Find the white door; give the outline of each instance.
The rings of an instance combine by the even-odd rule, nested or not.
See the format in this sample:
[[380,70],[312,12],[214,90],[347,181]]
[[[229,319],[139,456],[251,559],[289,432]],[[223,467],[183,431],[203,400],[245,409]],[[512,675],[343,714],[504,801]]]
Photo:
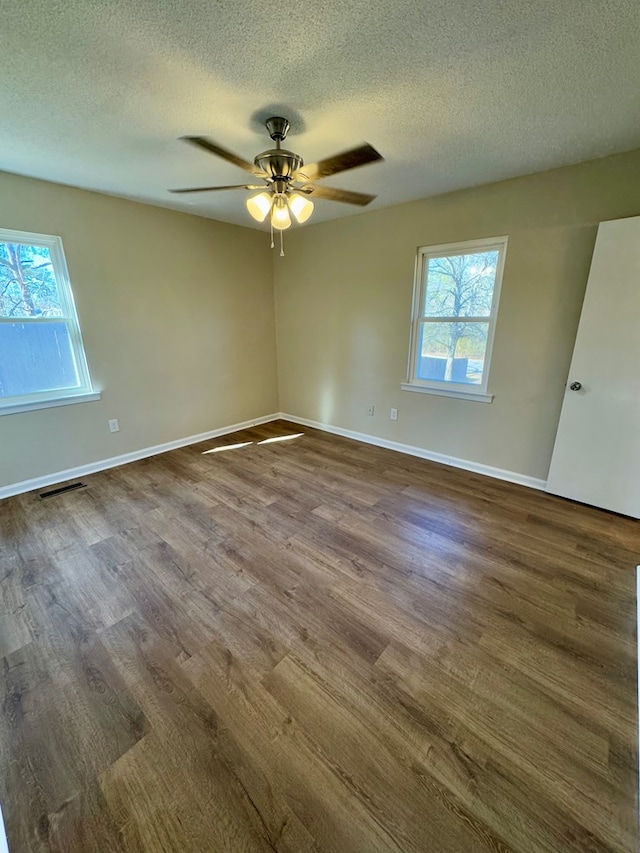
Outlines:
[[640,517],[640,216],[601,223],[599,227],[587,287],[547,484],[549,492],[636,518]]

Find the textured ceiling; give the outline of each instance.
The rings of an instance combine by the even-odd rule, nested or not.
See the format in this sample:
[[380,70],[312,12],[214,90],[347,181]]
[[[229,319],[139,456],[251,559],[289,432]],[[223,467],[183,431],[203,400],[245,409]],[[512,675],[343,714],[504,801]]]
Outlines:
[[[272,113],[288,116],[294,128],[286,144],[309,162],[368,140],[387,160],[326,180],[325,184],[378,194],[369,209],[640,147],[640,3],[636,0],[319,0],[314,3],[269,0],[3,0],[0,31],[0,169],[146,201],[244,225],[255,225],[245,212],[243,191],[180,197],[168,195],[167,187],[238,183],[246,179],[241,170],[176,140],[180,135],[207,135],[250,160],[272,144],[259,122]],[[359,213],[361,208],[318,201],[314,221]]]

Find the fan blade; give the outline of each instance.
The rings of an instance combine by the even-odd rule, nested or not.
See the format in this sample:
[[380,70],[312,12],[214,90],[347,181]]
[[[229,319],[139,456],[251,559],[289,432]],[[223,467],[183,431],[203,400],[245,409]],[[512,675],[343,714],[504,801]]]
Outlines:
[[302,166],[293,176],[294,180],[302,180],[313,181],[384,159],[370,144],[366,143],[362,145],[317,162]]
[[268,185],[230,185],[228,186],[216,186],[210,187],[188,188],[170,189],[169,192],[174,193],[191,193],[215,191],[222,191],[239,189],[252,190],[267,190],[269,189]]
[[327,200],[347,203],[361,206],[365,206],[375,199],[375,195],[366,194],[352,191],[338,189],[330,187],[313,185],[308,185],[299,189],[314,198],[326,199]]
[[203,137],[191,136],[185,136],[180,138],[188,142],[233,164],[257,176],[263,176],[266,174],[256,166],[230,151]]

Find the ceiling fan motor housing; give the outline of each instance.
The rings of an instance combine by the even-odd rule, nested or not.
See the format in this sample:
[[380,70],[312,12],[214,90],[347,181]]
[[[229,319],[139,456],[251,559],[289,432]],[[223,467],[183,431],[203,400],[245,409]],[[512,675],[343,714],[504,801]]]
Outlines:
[[274,180],[290,180],[295,172],[303,165],[303,160],[298,154],[284,149],[277,148],[265,151],[257,155],[254,162],[256,166],[265,172]]
[[[266,127],[275,144],[274,148],[264,151],[256,156],[253,164],[205,137],[185,135],[184,140],[252,174],[252,183],[230,186],[201,187],[171,190],[178,193],[241,189],[248,190],[261,190],[262,201],[264,205],[266,191],[272,196],[287,196],[289,200],[298,205],[305,200],[297,197],[301,194],[363,206],[371,202],[376,196],[367,194],[316,185],[314,181],[345,171],[384,159],[368,142],[307,166],[300,155],[280,147],[290,131],[290,122],[282,116],[272,116],[265,121]],[[261,220],[262,209],[258,205],[256,219]],[[264,185],[255,185],[256,179],[264,181]],[[305,218],[297,221],[306,221],[308,214]]]

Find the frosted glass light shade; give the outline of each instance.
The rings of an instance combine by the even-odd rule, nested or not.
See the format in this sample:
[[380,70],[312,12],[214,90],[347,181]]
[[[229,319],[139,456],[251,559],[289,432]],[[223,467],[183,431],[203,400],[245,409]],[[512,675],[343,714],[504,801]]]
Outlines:
[[288,196],[289,206],[291,211],[299,223],[303,223],[307,221],[313,212],[314,208],[313,202],[301,195],[296,193],[293,193]]
[[286,201],[282,196],[278,196],[273,205],[271,217],[271,221],[273,228],[281,231],[288,229],[291,225],[291,219]]
[[251,216],[258,222],[263,222],[271,209],[272,201],[272,196],[265,192],[249,198],[246,202],[246,206]]

